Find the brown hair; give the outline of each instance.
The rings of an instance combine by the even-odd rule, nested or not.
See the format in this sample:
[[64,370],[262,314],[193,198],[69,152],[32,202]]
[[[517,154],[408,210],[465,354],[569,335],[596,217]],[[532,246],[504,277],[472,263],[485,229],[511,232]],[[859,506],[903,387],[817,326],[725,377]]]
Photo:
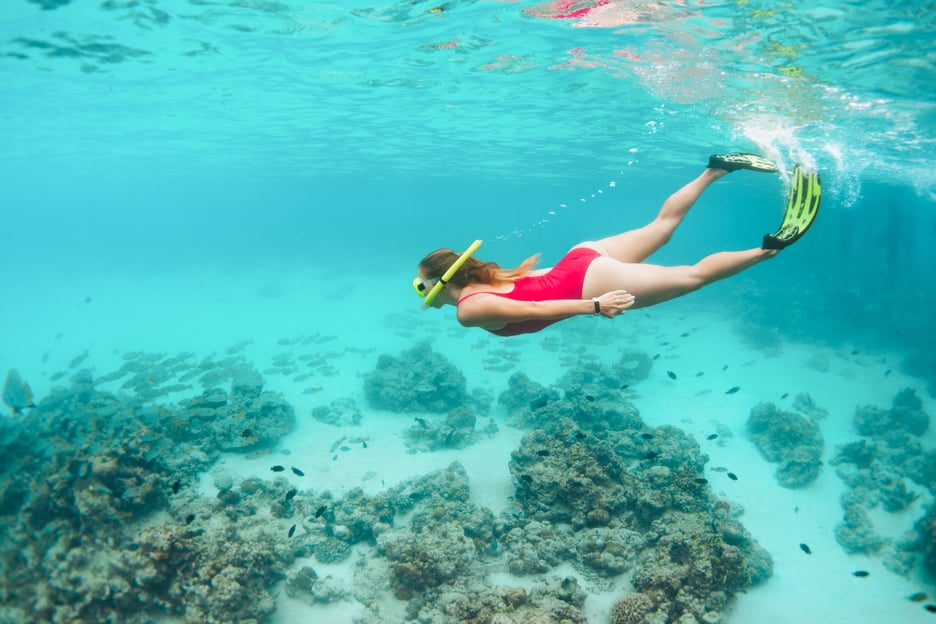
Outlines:
[[[452,277],[448,282],[454,285],[460,287],[475,283],[498,286],[513,282],[527,275],[535,266],[539,258],[539,253],[526,259],[517,268],[505,269],[493,262],[482,262],[473,256],[468,258],[463,265]],[[460,254],[450,249],[444,248],[433,252],[426,256],[419,264],[419,268],[427,278],[432,279],[441,277],[458,258]]]

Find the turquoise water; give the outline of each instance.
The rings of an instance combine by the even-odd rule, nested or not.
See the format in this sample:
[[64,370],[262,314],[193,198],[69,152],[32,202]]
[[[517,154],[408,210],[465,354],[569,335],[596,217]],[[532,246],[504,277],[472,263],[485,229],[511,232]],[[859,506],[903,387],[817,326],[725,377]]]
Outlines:
[[[643,225],[667,195],[699,173],[711,152],[758,151],[781,165],[780,177],[740,172],[713,187],[655,262],[681,265],[716,250],[754,247],[781,219],[789,174],[797,162],[822,172],[823,208],[811,233],[775,261],[693,296],[679,320],[700,310],[772,349],[783,340],[870,355],[862,366],[900,371],[936,393],[936,333],[936,14],[930,1],[837,1],[823,5],[768,2],[409,1],[393,3],[218,0],[5,0],[0,10],[0,277],[5,289],[0,321],[0,374],[18,367],[40,400],[54,387],[53,371],[91,366],[99,376],[122,366],[119,354],[141,349],[206,353],[242,338],[273,346],[284,336],[342,328],[343,354],[399,352],[418,329],[443,341],[456,335],[450,311],[411,318],[418,305],[408,286],[419,258],[439,246],[461,248],[477,237],[486,240],[479,256],[509,265],[539,251],[548,266],[574,243]],[[340,369],[348,392],[360,392],[358,376],[373,366],[363,361]],[[506,384],[504,374],[484,382],[499,392]],[[536,347],[519,343],[526,356],[537,357]]]

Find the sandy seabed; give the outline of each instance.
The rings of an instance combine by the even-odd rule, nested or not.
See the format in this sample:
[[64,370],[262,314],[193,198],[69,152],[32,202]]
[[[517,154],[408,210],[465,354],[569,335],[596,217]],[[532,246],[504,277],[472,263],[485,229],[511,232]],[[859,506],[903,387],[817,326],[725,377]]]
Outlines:
[[[627,392],[648,427],[671,423],[694,436],[710,459],[707,467],[723,466],[739,477],[734,482],[721,473],[707,472],[714,494],[744,508],[740,522],[773,557],[774,575],[765,583],[739,596],[727,621],[741,623],[936,622],[936,617],[906,597],[917,591],[933,592],[918,569],[909,580],[885,569],[880,556],[847,555],[835,540],[834,527],[843,519],[839,499],[846,486],[827,463],[839,445],[860,439],[853,426],[855,408],[869,404],[889,409],[894,395],[903,388],[914,388],[928,414],[936,413],[924,381],[900,374],[898,353],[865,353],[858,344],[833,348],[787,343],[769,354],[753,346],[693,297],[614,319],[585,318],[568,321],[531,336],[506,339],[459,327],[451,310],[422,312],[404,277],[355,279],[296,272],[255,272],[240,275],[168,274],[144,280],[131,275],[23,281],[17,291],[21,306],[3,306],[0,323],[8,332],[0,353],[0,369],[18,368],[40,400],[54,384],[49,378],[86,352],[80,365],[104,374],[120,367],[122,354],[132,351],[222,354],[233,345],[250,340],[241,352],[262,373],[277,355],[298,349],[284,343],[305,335],[321,339],[304,349],[326,354],[335,374],[300,383],[279,374],[265,374],[266,388],[283,394],[295,409],[298,427],[265,457],[225,454],[213,470],[224,470],[237,482],[248,477],[268,478],[271,461],[302,467],[306,477],[284,474],[298,487],[343,494],[358,486],[370,494],[459,461],[468,473],[473,501],[497,514],[508,505],[514,489],[507,463],[525,433],[505,423],[503,408],[495,403],[490,414],[499,431],[463,449],[410,453],[404,435],[414,416],[370,409],[363,395],[363,375],[373,370],[379,354],[397,355],[424,339],[465,374],[469,390],[483,388],[497,396],[515,371],[545,385],[555,382],[576,357],[611,364],[619,359],[621,350],[639,350],[657,357],[649,377]],[[825,440],[824,467],[818,480],[803,489],[783,489],[773,476],[777,465],[766,462],[745,432],[751,407],[766,400],[789,410],[796,395],[805,392],[830,415],[818,423]],[[325,621],[350,622],[363,608],[353,601],[310,607],[279,592],[275,622]],[[911,527],[933,500],[924,493],[908,509],[894,514],[875,509],[870,515],[880,536],[896,538]],[[352,398],[365,415],[360,426],[337,428],[312,419],[311,409],[344,398]],[[589,582],[578,576],[589,596],[584,607],[590,622],[603,623],[623,581],[589,591]],[[325,565],[313,560],[298,562],[349,586],[360,546],[343,564]],[[517,577],[492,572],[491,583],[529,587],[537,577]],[[366,438],[368,443],[335,453],[331,447],[344,436]],[[201,490],[213,495],[212,475],[201,477]],[[925,448],[936,447],[933,428],[921,439]],[[569,566],[547,574],[576,574]],[[866,578],[852,575],[858,569],[870,572]],[[803,553],[799,544],[808,544],[812,554]]]

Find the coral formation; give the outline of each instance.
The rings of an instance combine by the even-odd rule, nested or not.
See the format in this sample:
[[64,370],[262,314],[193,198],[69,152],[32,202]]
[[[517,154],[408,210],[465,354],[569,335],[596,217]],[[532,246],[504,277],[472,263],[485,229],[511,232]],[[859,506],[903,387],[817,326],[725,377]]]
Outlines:
[[782,411],[772,403],[761,403],[752,408],[747,424],[748,431],[755,444],[768,461],[780,463],[776,473],[779,484],[784,487],[791,488],[805,487],[819,476],[824,442],[819,428],[812,420],[791,412]]
[[[936,494],[936,451],[925,452],[919,438],[928,429],[929,417],[922,409],[922,402],[912,389],[903,389],[894,396],[890,410],[870,405],[856,408],[854,419],[856,429],[864,438],[841,446],[830,462],[849,489],[842,497],[843,519],[835,528],[836,540],[849,553],[878,553],[890,542],[876,534],[867,511],[879,506],[888,512],[904,511],[920,497],[920,487]],[[896,540],[893,551],[885,555],[885,564],[895,573],[908,574],[913,567],[917,552],[923,551],[926,558],[925,546],[913,536]]]
[[466,405],[468,397],[465,376],[443,356],[433,351],[429,342],[423,341],[397,357],[384,354],[379,356],[376,368],[364,377],[364,393],[369,403],[375,408],[398,412],[429,412],[442,413]]

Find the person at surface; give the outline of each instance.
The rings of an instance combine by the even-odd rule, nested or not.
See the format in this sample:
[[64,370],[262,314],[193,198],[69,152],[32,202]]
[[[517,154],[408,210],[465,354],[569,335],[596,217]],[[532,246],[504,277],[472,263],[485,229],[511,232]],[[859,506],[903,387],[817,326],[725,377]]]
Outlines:
[[663,204],[655,219],[643,227],[604,238],[577,244],[553,267],[535,270],[538,255],[528,258],[515,268],[506,269],[493,262],[483,262],[473,257],[462,258],[452,249],[440,249],[429,254],[418,264],[417,291],[431,288],[459,259],[465,263],[448,279],[430,304],[434,308],[455,304],[459,323],[467,327],[479,327],[497,335],[510,336],[535,332],[564,319],[583,314],[599,314],[612,319],[628,310],[652,306],[692,292],[704,286],[736,274],[776,255],[779,249],[799,238],[810,224],[818,208],[818,175],[814,173],[816,188],[815,205],[810,219],[791,240],[781,241],[768,234],[763,246],[741,251],[723,251],[708,256],[693,265],[665,266],[644,263],[645,259],[665,244],[693,205],[708,186],[731,171],[742,169],[768,172],[777,171],[776,165],[753,154],[712,155],[706,169],[696,178],[671,195]]

